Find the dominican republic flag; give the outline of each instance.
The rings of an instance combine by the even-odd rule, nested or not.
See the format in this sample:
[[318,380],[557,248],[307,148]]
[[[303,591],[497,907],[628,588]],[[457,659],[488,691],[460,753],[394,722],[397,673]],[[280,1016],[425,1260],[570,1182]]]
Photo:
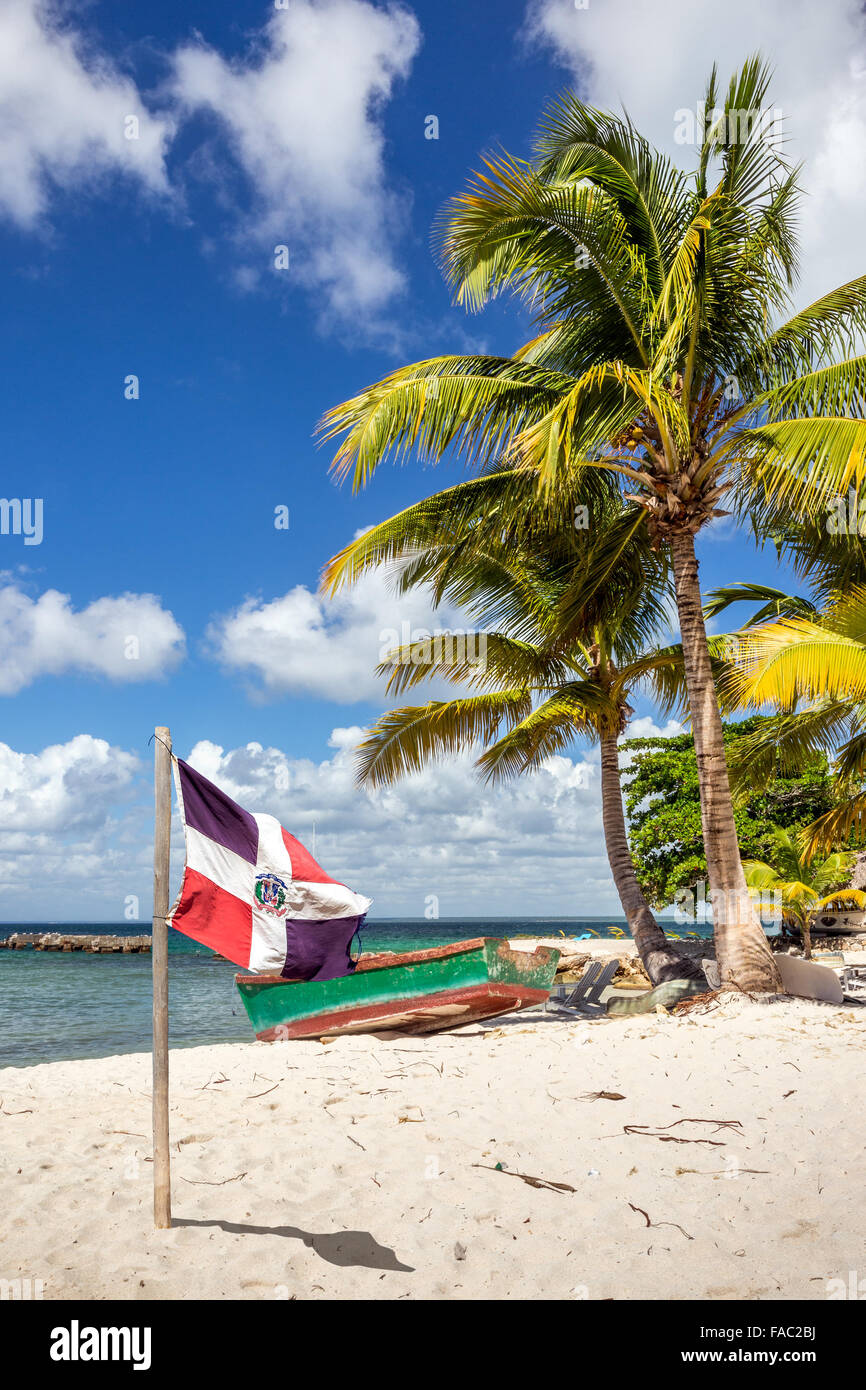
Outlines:
[[350,953],[351,940],[363,923],[371,902],[328,876],[305,848],[270,815],[249,813],[181,759],[174,759],[175,778],[185,833],[186,861],[180,893],[168,917],[169,925],[250,971],[306,980],[321,980],[348,975],[353,968]]

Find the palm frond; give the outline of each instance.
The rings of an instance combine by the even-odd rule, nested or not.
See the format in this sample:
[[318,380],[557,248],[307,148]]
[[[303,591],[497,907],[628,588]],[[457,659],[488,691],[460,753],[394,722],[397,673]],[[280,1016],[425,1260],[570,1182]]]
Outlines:
[[831,908],[851,906],[861,910],[866,907],[866,892],[850,888],[843,888],[818,899],[815,904],[816,910]]
[[356,779],[359,786],[382,786],[419,771],[430,761],[444,755],[491,742],[502,724],[513,724],[526,717],[531,708],[531,697],[525,689],[518,688],[448,701],[432,701],[423,706],[402,708],[384,713],[369,730],[358,747]]
[[738,582],[709,591],[705,598],[703,609],[705,619],[715,618],[733,604],[739,602],[752,602],[762,605],[750,616],[747,626],[751,627],[773,618],[792,617],[814,618],[818,610],[814,602],[804,596],[792,595],[783,590],[767,585],[745,582]]
[[388,677],[387,690],[389,694],[401,694],[437,675],[454,683],[484,689],[520,683],[530,688],[555,685],[568,680],[574,673],[574,662],[531,643],[513,639],[500,632],[470,632],[432,634],[389,652],[377,668],[377,673]]
[[778,622],[742,632],[732,639],[729,654],[732,665],[726,677],[728,698],[743,705],[761,706],[766,703],[791,710],[800,699],[819,701],[841,697],[866,700],[866,645],[861,641],[805,619],[783,619]]
[[636,130],[629,119],[595,110],[569,92],[550,105],[543,118],[536,146],[541,176],[564,180],[586,180],[605,192],[614,202],[632,237],[644,256],[656,291],[664,282],[688,212],[687,179],[670,160],[658,153]]
[[717,453],[720,458],[736,457],[741,463],[743,482],[756,495],[807,517],[819,512],[828,512],[833,499],[853,489],[858,492],[866,474],[866,419],[822,416],[789,419],[743,431],[723,443]]
[[837,844],[853,841],[861,844],[866,836],[866,792],[859,791],[845,799],[809,825],[803,832],[804,842],[811,853],[830,852]]
[[619,716],[616,708],[598,685],[590,681],[565,684],[538,707],[526,715],[523,720],[489,747],[478,760],[479,769],[489,782],[519,775],[540,765],[554,754],[565,752],[579,734],[594,736],[597,729],[607,726],[616,731]]
[[831,754],[846,730],[850,719],[850,706],[847,701],[830,701],[824,700],[806,709],[771,715],[755,731],[732,742],[727,754],[732,787],[736,796],[741,799],[780,774],[796,774],[809,759],[821,753]]
[[495,460],[515,434],[543,416],[571,389],[568,377],[537,365],[508,358],[476,357],[437,357],[401,369],[325,414],[316,432],[327,442],[342,437],[331,466],[340,479],[351,472],[355,489],[362,487],[384,460],[402,461],[411,452],[424,461],[437,462],[451,448],[468,462]]
[[[866,325],[866,276],[862,276],[826,293],[773,330],[762,343],[753,360],[769,382],[784,380],[788,376],[810,371],[832,353],[853,351]],[[750,364],[746,360],[744,370]]]

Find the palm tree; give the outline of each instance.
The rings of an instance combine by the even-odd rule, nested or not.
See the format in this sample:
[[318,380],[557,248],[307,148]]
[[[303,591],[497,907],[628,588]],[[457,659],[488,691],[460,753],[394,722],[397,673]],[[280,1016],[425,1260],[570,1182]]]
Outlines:
[[776,766],[795,769],[805,756],[818,752],[834,755],[835,790],[840,802],[803,831],[809,852],[829,852],[852,837],[862,839],[866,821],[866,791],[862,788],[866,769],[866,587],[857,587],[818,610],[805,599],[780,595],[776,605],[781,616],[767,623],[758,620],[767,610],[753,616],[754,623],[731,637],[728,649],[729,664],[721,683],[722,699],[731,710],[768,705],[779,711],[758,731],[742,740],[742,763],[734,770],[738,786],[755,786]]
[[866,320],[866,276],[790,314],[798,261],[794,228],[798,181],[763,119],[743,122],[742,113],[761,113],[768,105],[769,70],[754,57],[732,78],[719,109],[715,69],[708,82],[704,109],[712,113],[689,177],[648,144],[627,118],[601,113],[568,94],[547,111],[532,163],[500,155],[449,205],[439,230],[443,267],[460,303],[477,309],[506,289],[521,295],[537,316],[535,336],[509,357],[444,355],[400,369],[330,412],[322,425],[327,438],[342,437],[333,465],[361,487],[386,456],[437,460],[453,450],[469,462],[500,460],[533,476],[543,496],[600,469],[613,473],[647,515],[655,543],[670,551],[700,781],[702,823],[713,905],[717,955],[723,984],[749,990],[778,989],[778,975],[762,929],[749,903],[739,856],[717,698],[701,605],[694,537],[719,513],[726,494],[760,524],[767,513],[818,511],[866,474],[866,425],[861,416],[866,362],[852,347]]
[[[386,557],[402,560],[402,587],[432,583],[437,599],[457,598],[474,617],[497,619],[500,629],[425,637],[392,651],[379,666],[391,693],[401,693],[438,675],[474,693],[391,710],[379,718],[359,747],[358,781],[364,786],[386,785],[441,755],[484,744],[476,766],[489,782],[531,771],[582,735],[600,744],[603,829],[609,864],[631,934],[652,984],[675,978],[704,979],[698,966],[668,943],[639,886],[630,854],[620,784],[618,741],[631,715],[630,691],[648,685],[664,708],[673,709],[683,695],[681,654],[677,648],[648,647],[649,635],[666,619],[664,600],[671,594],[665,568],[646,543],[645,516],[633,506],[587,535],[568,524],[552,530],[550,513],[540,519],[530,491],[525,518],[532,537],[529,550],[517,547],[499,515],[510,517],[512,500],[501,506],[514,481],[501,473],[490,487],[469,485],[418,504],[361,536],[329,564],[325,579],[331,589]],[[578,599],[573,576],[577,570],[586,577]]]
[[866,904],[866,893],[846,886],[856,859],[855,853],[837,852],[817,857],[802,833],[776,826],[774,830],[772,862],[744,861],[743,865],[747,886],[754,892],[763,894],[769,890],[780,895],[783,922],[795,925],[802,935],[805,959],[811,956],[811,921],[816,912],[829,907],[841,909],[847,903],[863,909]]

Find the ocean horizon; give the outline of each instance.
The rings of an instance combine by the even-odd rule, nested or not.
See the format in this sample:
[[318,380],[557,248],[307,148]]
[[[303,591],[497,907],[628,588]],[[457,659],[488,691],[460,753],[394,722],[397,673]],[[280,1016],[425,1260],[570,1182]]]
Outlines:
[[[27,1066],[45,1062],[101,1057],[149,1050],[151,1045],[151,954],[44,953],[28,950],[0,950],[0,1066]],[[234,985],[235,965],[219,958],[207,948],[172,930],[169,935],[169,1014],[170,1044],[173,1048],[253,1040],[254,1035]],[[477,936],[548,936],[613,938],[628,934],[624,918],[612,914],[596,917],[501,917],[379,918],[365,923],[361,943],[364,951],[421,949]],[[0,939],[19,932],[59,931],[95,935],[150,935],[150,923],[66,922],[0,923]],[[681,927],[671,921],[671,935],[711,935],[710,924]]]

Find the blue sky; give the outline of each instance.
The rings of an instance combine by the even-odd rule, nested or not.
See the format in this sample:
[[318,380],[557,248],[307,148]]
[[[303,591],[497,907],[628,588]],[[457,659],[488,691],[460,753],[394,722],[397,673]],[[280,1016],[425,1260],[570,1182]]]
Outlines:
[[[432,220],[490,147],[526,154],[543,103],[570,83],[600,106],[628,105],[653,138],[670,146],[674,110],[694,105],[713,55],[726,72],[758,45],[778,64],[783,106],[816,196],[804,218],[805,297],[860,272],[856,228],[864,180],[848,150],[862,147],[864,62],[858,6],[839,0],[817,11],[808,4],[718,7],[594,0],[583,10],[566,1],[385,6],[345,0],[126,5],[6,0],[0,22],[0,136],[16,152],[0,179],[0,253],[4,282],[0,352],[5,497],[44,499],[42,544],[0,535],[0,917],[117,920],[130,896],[148,913],[149,736],[156,722],[171,724],[176,749],[257,810],[271,810],[303,839],[316,820],[321,858],[376,901],[378,913],[421,915],[431,894],[446,915],[500,911],[589,914],[617,910],[601,844],[594,753],[582,749],[523,788],[481,793],[463,762],[373,799],[351,790],[351,733],[382,708],[372,676],[382,629],[428,613],[422,596],[396,606],[379,580],[330,607],[314,596],[322,563],[358,530],[457,477],[456,469],[384,468],[360,497],[334,483],[311,433],[323,411],[402,362],[454,349],[508,352],[529,334],[525,317],[508,301],[472,318],[453,306],[429,250]],[[703,584],[774,577],[776,565],[724,524],[701,544]],[[289,247],[289,269],[274,269],[275,245]],[[289,508],[288,530],[273,526],[278,506]],[[438,140],[424,138],[429,115],[439,118]],[[139,399],[124,398],[130,374],[139,379]],[[48,874],[49,900],[30,887]]]

